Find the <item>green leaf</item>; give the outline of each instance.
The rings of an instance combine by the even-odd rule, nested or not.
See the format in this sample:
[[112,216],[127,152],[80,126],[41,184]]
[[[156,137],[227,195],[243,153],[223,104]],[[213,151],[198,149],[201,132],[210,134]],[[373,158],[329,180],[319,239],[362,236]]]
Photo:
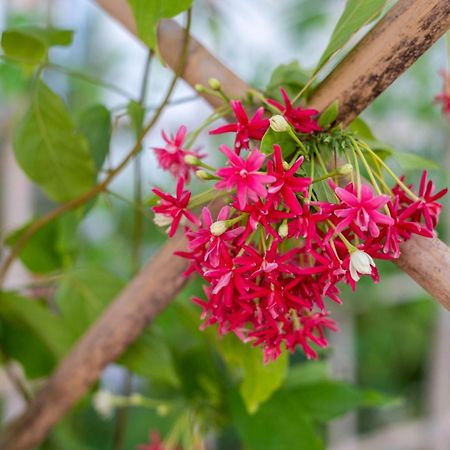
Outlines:
[[112,132],[111,113],[104,105],[94,105],[83,112],[80,118],[78,128],[78,132],[85,136],[88,142],[91,154],[97,170],[98,172],[102,167],[110,148],[111,132]]
[[269,399],[272,395],[282,384],[286,376],[288,364],[288,356],[286,352],[282,353],[276,361],[265,364],[263,360],[263,353],[258,349],[244,344],[236,338],[236,336],[230,334],[223,338],[219,344],[219,350],[227,363],[230,367],[242,370],[242,379],[239,389],[247,409],[250,414],[254,414],[263,403]]
[[351,411],[364,406],[379,406],[391,402],[391,399],[373,391],[362,390],[348,383],[344,382],[328,380],[328,381],[323,380],[318,382],[308,383],[286,391],[291,397],[296,399],[308,415],[318,421],[328,421],[341,416]]
[[144,332],[135,342],[131,344],[127,350],[121,357],[118,362],[124,365],[135,374],[149,378],[152,383],[157,383],[168,384],[176,387],[181,383],[176,371],[172,353],[163,335],[153,325],[151,328],[147,328]]
[[[50,222],[42,227],[32,236],[28,240],[20,252],[19,257],[22,262],[30,271],[41,274],[50,272],[62,268],[69,257],[73,255],[77,249],[75,237],[79,219],[76,212],[70,212],[59,218]],[[5,242],[10,246],[14,246],[20,237],[34,223],[32,222],[14,231],[7,237]]]
[[74,340],[82,335],[85,331],[100,315],[110,302],[119,292],[123,288],[124,284],[117,275],[101,267],[95,266],[83,267],[74,269],[65,273],[62,279],[56,294],[56,301],[64,321]]
[[323,129],[328,129],[335,121],[338,115],[339,111],[339,104],[338,100],[336,100],[332,103],[323,111],[318,120],[318,125]]
[[132,127],[134,132],[137,138],[141,134],[145,115],[145,109],[136,101],[133,100],[128,103],[127,107],[127,111],[130,118]]
[[71,340],[62,321],[38,301],[25,298],[12,293],[2,292],[0,296],[0,321],[2,325],[1,345],[7,355],[22,364],[28,377],[33,378],[45,376],[52,370],[58,361],[70,348]]
[[329,367],[324,361],[306,361],[290,367],[287,376],[283,385],[283,389],[289,389],[297,387],[297,386],[315,382],[327,380],[330,378]]
[[402,169],[406,171],[418,170],[431,169],[431,170],[441,168],[436,162],[423,157],[416,154],[404,152],[392,151],[391,153],[392,157],[396,160]]
[[142,40],[146,44],[152,49],[157,49],[157,24],[160,19],[169,18],[173,17],[190,8],[192,4],[193,0],[128,0],[134,14],[138,35]]
[[271,78],[265,90],[267,96],[273,98],[280,98],[280,87],[283,87],[291,97],[295,96],[306,84],[309,80],[311,73],[300,66],[299,62],[295,60],[287,64],[283,64],[277,67],[272,73]]
[[250,450],[324,450],[324,447],[312,422],[298,399],[287,391],[279,391],[253,415],[248,415],[239,395],[235,392],[228,396],[231,415],[238,432],[246,447]]
[[67,46],[71,44],[73,35],[73,31],[54,28],[42,28],[29,26],[5,30],[2,34],[1,45],[6,55],[12,58],[31,64],[36,64],[42,61],[46,56],[48,48],[52,46]]
[[354,34],[358,32],[363,26],[371,22],[381,13],[387,0],[347,0],[345,8],[333,32],[328,45],[325,50],[315,70],[315,74],[328,62],[331,57],[345,46]]
[[273,145],[276,144],[280,145],[282,152],[284,156],[290,155],[294,153],[296,148],[296,144],[292,137],[290,136],[288,132],[277,132],[273,130],[269,127],[263,137],[260,146],[260,150],[265,154],[270,156],[273,152]]
[[349,124],[348,129],[356,134],[359,138],[364,140],[367,141],[375,141],[376,139],[373,133],[370,128],[364,120],[359,117],[357,117]]
[[54,200],[64,202],[72,199],[86,192],[93,186],[95,179],[94,165],[85,138],[76,132],[70,116],[61,98],[54,93],[42,82],[38,82],[33,94],[31,108],[17,128],[14,143],[14,149],[17,161],[26,174],[34,181]]

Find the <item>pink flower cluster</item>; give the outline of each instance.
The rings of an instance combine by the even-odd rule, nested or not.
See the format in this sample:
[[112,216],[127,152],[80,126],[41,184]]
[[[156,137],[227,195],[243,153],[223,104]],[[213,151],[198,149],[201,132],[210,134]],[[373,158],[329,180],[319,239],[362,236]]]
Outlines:
[[[183,171],[178,172],[177,197],[155,190],[162,202],[153,209],[166,220],[172,236],[182,217],[186,218],[185,229],[189,250],[177,254],[191,261],[186,274],[198,273],[207,282],[204,289],[206,299],[198,298],[192,300],[202,308],[203,326],[217,324],[220,334],[234,332],[241,340],[263,348],[266,361],[277,358],[283,348],[293,351],[300,346],[308,358],[317,358],[317,348],[327,347],[326,330],[336,331],[337,327],[327,311],[326,299],[341,304],[339,282],[347,283],[354,289],[361,275],[370,275],[374,281],[379,281],[374,259],[394,259],[400,256],[400,244],[415,234],[433,237],[441,206],[436,202],[447,190],[437,192],[424,171],[418,192],[404,184],[402,179],[387,193],[377,193],[373,188],[354,181],[341,188],[330,179],[322,183],[329,191],[328,198],[319,198],[315,191],[315,182],[304,170],[305,157],[285,156],[280,145],[274,145],[273,154],[265,155],[256,147],[268,126],[260,109],[250,121],[240,102],[234,101],[231,105],[238,120],[238,124],[222,127],[212,132],[236,132],[236,142],[234,150],[222,145],[220,149],[227,159],[225,166],[217,169],[211,176],[216,179],[215,194],[223,192],[223,206],[217,211],[204,207],[199,218],[189,208],[190,193],[184,187]],[[315,133],[320,130],[314,118],[317,111],[294,108],[283,90],[285,105],[272,101],[297,133]],[[305,155],[310,161],[315,155]]]

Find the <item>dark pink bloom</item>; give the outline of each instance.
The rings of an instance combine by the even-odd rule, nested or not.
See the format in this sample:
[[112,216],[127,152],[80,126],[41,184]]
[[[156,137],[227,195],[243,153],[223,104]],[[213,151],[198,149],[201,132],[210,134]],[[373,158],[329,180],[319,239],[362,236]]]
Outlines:
[[205,156],[193,151],[189,151],[183,148],[183,144],[186,136],[187,130],[185,126],[180,126],[175,136],[167,136],[163,130],[162,133],[162,137],[166,143],[166,147],[154,147],[153,150],[154,150],[159,164],[162,169],[170,172],[173,177],[177,179],[181,177],[183,178],[188,182],[190,178],[190,170],[195,171],[197,167],[187,164],[184,160],[185,155],[191,155],[201,159]]
[[269,126],[269,120],[264,118],[263,117],[264,111],[263,107],[258,108],[253,117],[249,119],[240,101],[232,100],[230,103],[235,115],[237,119],[237,123],[224,125],[214,130],[210,131],[210,134],[218,134],[232,132],[236,133],[235,146],[236,151],[239,155],[241,148],[248,149],[249,147],[249,143],[250,139],[261,140]]
[[239,156],[226,146],[222,145],[220,149],[229,159],[229,167],[222,168],[217,171],[217,175],[223,179],[216,184],[216,188],[231,191],[234,187],[237,192],[238,205],[241,209],[245,208],[247,199],[258,201],[259,198],[265,198],[267,195],[265,184],[275,181],[274,177],[258,171],[264,163],[265,155],[255,148],[245,160]]
[[151,191],[161,198],[158,205],[154,206],[152,209],[155,213],[167,219],[167,225],[170,224],[169,237],[172,237],[175,233],[182,218],[185,217],[190,221],[195,224],[199,223],[198,219],[187,209],[191,194],[190,192],[184,190],[184,181],[181,177],[177,183],[176,192],[176,197],[175,197],[156,188]]
[[283,165],[283,159],[280,145],[274,145],[273,161],[269,161],[268,166],[268,174],[274,177],[275,181],[271,185],[268,190],[268,192],[272,197],[277,199],[275,203],[278,204],[282,198],[291,212],[297,214],[301,212],[301,206],[297,198],[296,193],[301,193],[306,194],[312,181],[311,178],[304,178],[295,176],[296,172],[303,162],[304,158],[302,157],[298,158],[290,168],[285,169]]
[[279,88],[284,100],[284,105],[272,99],[268,99],[268,102],[277,108],[297,131],[301,133],[311,133],[315,131],[321,131],[321,129],[317,122],[313,117],[318,114],[318,111],[314,109],[304,109],[300,107],[294,107],[287,94],[283,88]]
[[[147,444],[142,444],[137,446],[137,450],[166,450],[166,447],[162,441],[160,435],[158,431],[152,431],[150,434],[149,438],[150,442]],[[182,450],[181,447],[177,447],[173,450]]]
[[379,236],[380,232],[378,225],[392,225],[394,222],[392,218],[377,211],[388,202],[390,198],[386,195],[380,195],[376,196],[369,187],[365,185],[361,186],[361,191],[359,196],[351,182],[346,188],[335,187],[335,193],[342,203],[335,209],[334,215],[341,219],[338,223],[335,232],[339,232],[353,223],[362,231],[368,231],[374,237]]

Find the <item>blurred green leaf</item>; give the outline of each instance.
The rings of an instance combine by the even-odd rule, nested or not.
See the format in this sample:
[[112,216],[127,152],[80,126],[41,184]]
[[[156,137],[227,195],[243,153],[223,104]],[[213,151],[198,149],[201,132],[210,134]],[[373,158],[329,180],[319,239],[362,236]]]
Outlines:
[[360,30],[365,25],[371,22],[381,13],[387,0],[347,0],[345,8],[333,32],[328,45],[325,50],[315,70],[315,74],[328,62],[331,57],[345,46],[354,34]]
[[247,449],[252,450],[324,450],[324,447],[312,422],[304,410],[302,405],[295,396],[291,395],[289,391],[279,391],[253,415],[248,414],[240,397],[237,392],[233,392],[228,397],[230,410],[233,422],[237,429]]
[[247,409],[250,414],[255,413],[263,403],[269,399],[272,395],[282,384],[287,374],[288,362],[288,355],[284,351],[277,360],[266,364],[264,362],[261,350],[245,344],[240,341],[236,336],[229,334],[222,339],[219,343],[219,350],[227,364],[232,368],[242,370],[242,378],[239,389]]
[[38,82],[33,93],[31,108],[17,128],[14,141],[14,149],[17,160],[24,172],[44,190],[53,200],[65,202],[87,192],[93,185],[95,180],[94,165],[85,138],[76,132],[70,116],[61,98],[54,93],[42,82]]
[[129,3],[133,11],[136,22],[138,35],[142,40],[146,44],[152,49],[157,49],[157,25],[160,19],[169,18],[173,17],[190,8],[192,4],[193,0],[128,0]]
[[264,154],[269,155],[273,154],[273,148],[274,144],[280,145],[283,155],[286,156],[290,155],[294,153],[296,148],[296,144],[292,137],[290,136],[288,132],[277,132],[273,130],[269,127],[263,137],[260,145],[260,149]]
[[322,129],[326,129],[330,127],[329,126],[333,124],[337,117],[339,112],[339,104],[338,100],[336,100],[332,103],[323,111],[318,120],[318,124]]
[[397,161],[401,168],[405,171],[419,170],[432,169],[439,169],[440,167],[436,162],[423,157],[416,154],[396,151],[392,151],[391,154],[393,158]]
[[0,294],[0,320],[3,330],[1,337],[1,345],[7,355],[21,363],[28,377],[33,378],[45,376],[51,371],[58,361],[70,348],[71,340],[65,326],[61,320],[36,300],[27,299],[12,293],[4,292]]
[[78,128],[78,132],[85,136],[88,142],[91,154],[97,170],[98,172],[102,167],[110,148],[111,132],[112,132],[111,113],[105,106],[99,104],[91,107],[84,111],[80,118]]
[[54,28],[42,28],[30,26],[20,27],[5,30],[2,34],[1,45],[4,51],[7,56],[26,63],[33,64],[37,64],[44,60],[47,53],[48,48],[52,46],[67,46],[72,43],[73,33],[71,30],[67,30]]
[[265,92],[268,97],[280,99],[280,87],[283,87],[291,97],[295,96],[307,83],[310,77],[311,73],[301,67],[298,61],[295,60],[287,64],[283,64],[275,68],[275,69],[272,73],[271,78],[266,88]]
[[176,371],[175,364],[171,351],[162,333],[154,326],[147,328],[141,336],[133,343],[128,348],[118,361],[134,373],[150,379],[152,383],[157,383],[168,384],[172,386],[178,386],[180,382]]
[[[32,236],[27,241],[25,245],[19,253],[19,257],[23,264],[31,271],[35,273],[47,273],[62,268],[64,264],[76,251],[76,232],[79,221],[77,212],[70,212],[55,220],[48,223],[41,228]],[[12,232],[6,239],[6,243],[10,246],[14,246],[23,233],[34,223],[32,222]]]
[[127,107],[127,111],[130,118],[131,124],[134,132],[137,138],[141,134],[145,115],[145,109],[136,101],[133,100],[128,103]]
[[367,124],[362,118],[358,117],[357,117],[349,124],[348,129],[352,131],[361,139],[367,141],[375,141],[376,139],[370,128]]
[[99,266],[86,266],[65,272],[60,282],[56,296],[56,301],[65,324],[68,330],[71,334],[74,340],[83,334],[86,329],[93,323],[118,293],[124,286],[123,281],[115,274]]

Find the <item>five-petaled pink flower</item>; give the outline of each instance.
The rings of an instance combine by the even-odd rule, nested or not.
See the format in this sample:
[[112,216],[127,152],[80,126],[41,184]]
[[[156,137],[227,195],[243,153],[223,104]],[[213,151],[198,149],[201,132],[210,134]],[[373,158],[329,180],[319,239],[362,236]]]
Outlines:
[[297,198],[296,193],[306,193],[312,181],[311,178],[304,178],[295,176],[296,172],[303,162],[304,158],[302,156],[295,161],[292,166],[285,169],[283,164],[283,160],[281,148],[278,144],[274,145],[273,161],[269,161],[268,166],[268,174],[273,176],[275,180],[268,189],[268,193],[272,196],[278,196],[278,204],[281,197],[292,213],[299,214],[301,211],[301,206]]
[[185,156],[190,155],[200,159],[205,156],[195,151],[189,151],[183,148],[184,141],[186,137],[187,131],[186,126],[180,126],[175,136],[167,136],[163,130],[162,133],[162,137],[166,143],[165,147],[154,147],[153,150],[154,150],[159,164],[162,169],[168,171],[173,177],[177,179],[180,177],[184,178],[189,183],[190,175],[190,171],[196,170],[196,166],[189,165],[184,161]]
[[232,100],[230,103],[235,115],[237,119],[237,123],[224,125],[214,130],[210,131],[210,134],[218,134],[230,132],[236,133],[235,144],[235,150],[239,155],[241,148],[249,149],[249,145],[250,139],[261,140],[269,126],[269,120],[264,118],[263,117],[264,111],[263,107],[258,108],[252,118],[249,119],[240,101]]
[[187,209],[191,194],[190,192],[184,190],[184,182],[183,178],[180,178],[177,184],[176,191],[176,197],[175,197],[156,188],[151,191],[161,198],[158,205],[153,207],[154,212],[168,219],[167,225],[170,224],[169,237],[172,237],[175,233],[182,218],[185,217],[194,224],[199,224],[198,218]]
[[313,117],[318,114],[318,111],[314,109],[304,109],[301,107],[294,107],[291,102],[287,93],[283,88],[280,88],[281,93],[284,101],[284,105],[277,101],[272,99],[268,99],[268,102],[277,108],[298,132],[303,133],[311,133],[317,131],[321,131],[321,128]]
[[241,210],[245,208],[247,199],[256,201],[260,198],[265,198],[267,194],[266,184],[276,181],[274,177],[258,171],[264,163],[265,155],[257,149],[252,150],[246,160],[242,158],[225,145],[221,145],[220,150],[228,157],[230,166],[218,170],[216,175],[223,179],[216,184],[216,188],[231,191],[234,187],[237,192],[238,203]]

